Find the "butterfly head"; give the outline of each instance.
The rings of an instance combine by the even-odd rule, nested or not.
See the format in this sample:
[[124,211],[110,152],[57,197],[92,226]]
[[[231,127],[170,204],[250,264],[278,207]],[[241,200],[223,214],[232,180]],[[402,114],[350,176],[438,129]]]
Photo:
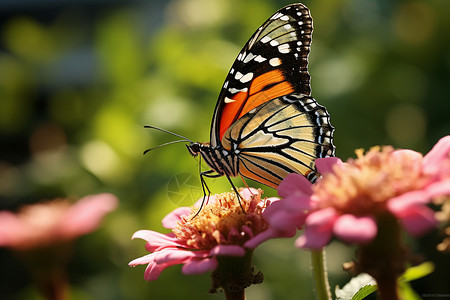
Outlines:
[[209,143],[190,142],[190,144],[186,145],[187,148],[190,153],[193,157],[196,157],[199,153],[204,152],[208,148],[210,148]]

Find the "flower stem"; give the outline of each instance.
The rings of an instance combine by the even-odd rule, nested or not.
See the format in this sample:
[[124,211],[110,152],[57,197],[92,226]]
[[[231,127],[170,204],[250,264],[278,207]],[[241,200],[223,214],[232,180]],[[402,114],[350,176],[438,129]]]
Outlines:
[[311,255],[312,271],[315,285],[316,295],[318,300],[331,300],[331,295],[330,288],[328,280],[328,276],[325,263],[325,249],[321,249],[323,250],[311,251]]
[[224,290],[225,294],[225,298],[228,300],[245,300],[245,292],[244,290],[238,291],[233,291],[226,289]]

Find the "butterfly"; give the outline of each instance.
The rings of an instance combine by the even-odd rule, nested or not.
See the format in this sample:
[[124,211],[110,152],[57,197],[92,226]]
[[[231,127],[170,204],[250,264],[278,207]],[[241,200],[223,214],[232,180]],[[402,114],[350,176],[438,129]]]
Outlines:
[[[234,189],[238,193],[230,178],[241,175],[276,189],[285,176],[290,173],[300,173],[313,183],[320,175],[315,168],[315,159],[334,155],[333,134],[334,128],[330,123],[330,117],[325,107],[318,104],[310,95],[310,76],[307,69],[313,28],[312,21],[308,8],[302,4],[292,4],[280,9],[258,28],[240,52],[225,80],[214,111],[211,128],[210,141],[205,143],[195,142],[176,134],[190,143],[185,146],[194,157],[200,155],[211,169],[200,173],[203,191],[206,196],[205,186],[208,191],[204,178],[226,176]],[[147,127],[158,129],[152,126]]]

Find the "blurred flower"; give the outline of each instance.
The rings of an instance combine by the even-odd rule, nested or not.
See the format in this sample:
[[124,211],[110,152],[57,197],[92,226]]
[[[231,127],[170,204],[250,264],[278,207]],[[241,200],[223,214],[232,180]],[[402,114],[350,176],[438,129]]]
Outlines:
[[397,299],[396,280],[405,270],[407,259],[407,250],[401,240],[401,227],[414,236],[419,236],[436,227],[437,223],[434,213],[427,205],[434,197],[450,195],[450,135],[440,140],[430,152],[424,157],[419,153],[409,150],[394,150],[391,146],[373,147],[365,155],[361,149],[356,151],[357,159],[351,159],[344,163],[337,158],[316,159],[317,170],[324,176],[314,184],[309,183],[303,176],[296,174],[289,174],[280,185],[278,191],[280,196],[285,197],[276,204],[277,211],[272,215],[289,216],[284,218],[270,218],[269,222],[272,227],[280,227],[293,228],[295,217],[298,224],[304,224],[304,234],[297,239],[296,243],[298,247],[318,250],[326,246],[334,235],[345,242],[359,244],[355,266],[355,271],[368,273],[376,279],[381,294],[390,299]]
[[85,197],[73,204],[67,199],[56,199],[51,201],[23,206],[17,214],[9,211],[0,211],[0,247],[6,247],[15,250],[27,250],[44,247],[54,244],[72,240],[81,235],[87,234],[93,231],[98,227],[101,220],[105,214],[115,209],[117,205],[117,200],[115,196],[104,192],[103,194],[91,195]]
[[[305,221],[305,233],[297,241],[297,246],[319,250],[329,242],[333,234],[344,241],[363,244],[370,242],[377,234],[377,220],[379,216],[391,215],[399,220],[407,232],[415,236],[423,234],[436,226],[434,212],[426,206],[433,197],[450,194],[450,136],[444,138],[424,157],[419,153],[409,150],[395,150],[391,147],[374,147],[364,155],[361,149],[357,151],[358,159],[350,159],[347,163],[343,163],[337,158],[316,159],[317,168],[324,176],[313,186],[303,176],[296,174],[289,174],[280,185],[278,192],[284,199],[277,204],[281,209],[279,213],[290,213]],[[275,228],[279,223],[269,221]]]
[[163,226],[173,231],[169,234],[164,234],[148,230],[137,231],[132,238],[140,238],[146,241],[146,250],[152,253],[132,261],[128,264],[132,266],[147,264],[144,277],[147,281],[156,280],[164,269],[175,264],[183,264],[182,271],[185,275],[202,273],[213,270],[213,290],[222,287],[226,290],[235,288],[239,290],[243,289],[254,283],[261,281],[261,274],[254,275],[251,265],[251,256],[253,249],[245,248],[244,244],[258,234],[268,230],[269,226],[262,214],[271,202],[279,199],[261,199],[262,190],[252,189],[241,189],[241,206],[235,193],[226,193],[210,196],[208,202],[199,213],[195,206],[191,208],[185,207],[177,208],[165,217],[162,221]]
[[58,300],[68,299],[68,285],[66,271],[66,267],[71,255],[72,240],[82,235],[88,234],[98,228],[101,220],[107,213],[113,211],[117,206],[118,202],[116,196],[106,193],[91,195],[85,197],[73,204],[67,199],[56,199],[51,201],[28,205],[21,208],[17,214],[7,211],[0,211],[0,247],[9,248],[28,268],[35,285],[45,299]]

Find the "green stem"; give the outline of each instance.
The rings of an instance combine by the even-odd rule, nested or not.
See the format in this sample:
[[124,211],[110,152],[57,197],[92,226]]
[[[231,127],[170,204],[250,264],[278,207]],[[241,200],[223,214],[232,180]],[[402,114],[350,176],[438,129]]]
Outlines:
[[330,288],[328,280],[328,276],[325,263],[325,251],[323,248],[322,250],[312,251],[311,252],[312,271],[315,285],[316,295],[318,300],[331,300],[331,295]]

